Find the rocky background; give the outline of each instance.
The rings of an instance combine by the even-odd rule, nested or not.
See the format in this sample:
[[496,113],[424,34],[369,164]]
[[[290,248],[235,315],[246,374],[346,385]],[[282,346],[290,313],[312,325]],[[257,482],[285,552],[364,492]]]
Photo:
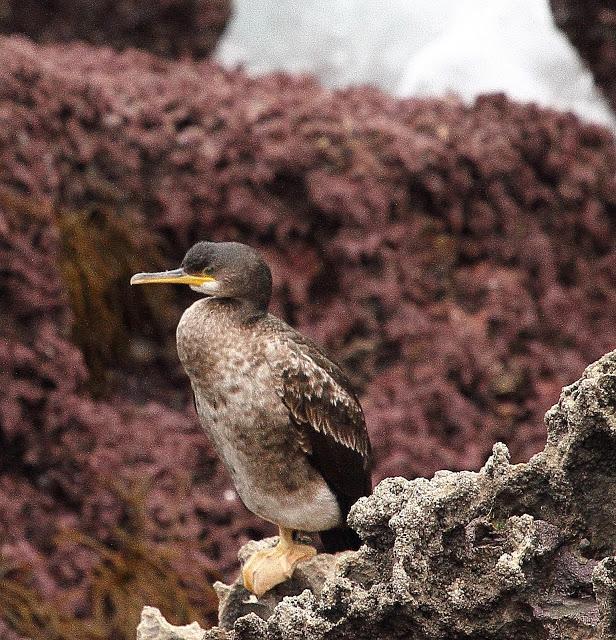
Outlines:
[[[236,239],[259,247],[273,268],[275,283],[273,311],[324,345],[348,371],[361,396],[376,451],[375,482],[389,476],[430,476],[438,469],[479,469],[498,439],[508,444],[514,462],[526,460],[546,443],[542,416],[564,386],[616,343],[616,149],[610,132],[569,115],[515,103],[502,96],[484,96],[469,108],[456,100],[396,100],[368,87],[330,92],[311,79],[278,74],[254,79],[196,58],[205,53],[204,32],[217,33],[224,8],[217,2],[171,3],[99,3],[106,20],[83,22],[80,2],[52,5],[59,26],[41,17],[41,29],[19,17],[19,3],[0,2],[2,28],[55,44],[38,44],[20,35],[0,38],[0,562],[0,634],[8,638],[131,638],[143,604],[157,606],[176,624],[198,620],[204,627],[216,620],[216,599],[210,583],[235,575],[237,548],[272,531],[244,509],[195,419],[187,383],[175,356],[174,326],[194,294],[170,288],[130,290],[127,279],[136,271],[174,267],[195,239]],[[214,17],[175,48],[177,25],[165,22],[163,8],[177,4]],[[156,54],[61,42],[69,38],[151,48]],[[133,32],[127,15],[143,17]]]

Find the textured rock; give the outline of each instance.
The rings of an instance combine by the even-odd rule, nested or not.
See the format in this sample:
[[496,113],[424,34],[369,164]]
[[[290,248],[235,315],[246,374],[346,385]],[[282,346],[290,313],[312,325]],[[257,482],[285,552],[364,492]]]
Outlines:
[[189,625],[176,626],[169,623],[163,618],[158,609],[151,607],[145,607],[142,613],[141,621],[137,629],[137,640],[177,640],[181,638],[184,640],[202,640],[204,631],[196,622]]
[[546,415],[548,438],[546,448],[527,463],[511,465],[507,448],[499,443],[480,472],[439,472],[430,480],[383,479],[370,497],[360,499],[351,511],[350,522],[366,543],[359,551],[346,554],[315,593],[308,591],[282,599],[265,622],[254,613],[237,618],[231,634],[222,637],[220,628],[205,632],[204,639],[225,637],[239,640],[349,638],[403,638],[439,639],[452,638],[572,640],[577,639],[613,639],[616,629],[616,362],[616,350],[587,368],[580,380],[564,388],[558,403]]
[[[232,628],[237,618],[253,613],[263,619],[268,619],[276,606],[285,596],[298,596],[306,589],[318,596],[325,581],[350,554],[350,551],[334,555],[322,553],[298,565],[293,575],[293,579],[280,584],[259,598],[247,591],[239,577],[230,587],[219,582],[214,584],[219,600],[219,626],[223,628]],[[256,551],[273,546],[278,541],[275,537],[257,541],[252,541],[242,547],[238,553],[241,566]]]

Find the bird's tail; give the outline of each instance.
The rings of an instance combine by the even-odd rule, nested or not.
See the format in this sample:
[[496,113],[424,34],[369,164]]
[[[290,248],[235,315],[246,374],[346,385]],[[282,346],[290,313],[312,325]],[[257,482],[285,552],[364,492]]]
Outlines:
[[334,553],[346,550],[357,550],[361,545],[361,540],[356,532],[347,526],[321,531],[319,534],[325,551],[329,553]]

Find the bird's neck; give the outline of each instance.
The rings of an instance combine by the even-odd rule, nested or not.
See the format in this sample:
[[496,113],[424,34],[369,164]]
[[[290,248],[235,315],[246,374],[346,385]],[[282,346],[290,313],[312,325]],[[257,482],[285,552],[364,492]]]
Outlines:
[[235,298],[211,298],[208,303],[209,307],[225,315],[240,325],[251,325],[263,318],[267,313],[267,308],[260,305],[249,299]]

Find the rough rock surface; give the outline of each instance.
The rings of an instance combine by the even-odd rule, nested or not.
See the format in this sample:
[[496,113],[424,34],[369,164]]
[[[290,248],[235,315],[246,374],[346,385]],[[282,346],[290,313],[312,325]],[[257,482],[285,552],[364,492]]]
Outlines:
[[616,366],[616,350],[588,367],[580,380],[563,389],[559,402],[546,415],[549,439],[544,450],[526,463],[511,465],[507,448],[497,443],[490,458],[479,472],[439,472],[431,479],[387,478],[380,483],[372,496],[360,499],[351,511],[350,522],[365,542],[359,552],[347,554],[315,594],[307,590],[297,596],[282,599],[266,622],[253,613],[238,617],[231,633],[223,636],[221,628],[206,631],[203,639],[231,638],[238,640],[350,638],[402,638],[433,639],[456,638],[569,640],[614,638],[616,631]]
[[145,607],[143,610],[140,623],[137,629],[137,640],[179,640],[202,640],[204,631],[196,622],[189,625],[172,625],[164,619],[156,608],[152,607]]
[[[252,613],[263,619],[268,619],[273,612],[276,605],[286,596],[298,596],[306,589],[310,590],[313,594],[318,595],[326,579],[332,575],[339,563],[349,556],[352,552],[343,552],[335,555],[322,553],[298,565],[293,575],[293,579],[280,584],[259,598],[247,591],[239,577],[231,586],[218,582],[214,584],[219,600],[219,626],[226,629],[233,628],[235,622],[239,617]],[[242,547],[238,555],[240,563],[242,566],[255,551],[273,546],[278,540],[275,536],[259,541],[252,541]],[[310,543],[310,539],[305,542]]]

